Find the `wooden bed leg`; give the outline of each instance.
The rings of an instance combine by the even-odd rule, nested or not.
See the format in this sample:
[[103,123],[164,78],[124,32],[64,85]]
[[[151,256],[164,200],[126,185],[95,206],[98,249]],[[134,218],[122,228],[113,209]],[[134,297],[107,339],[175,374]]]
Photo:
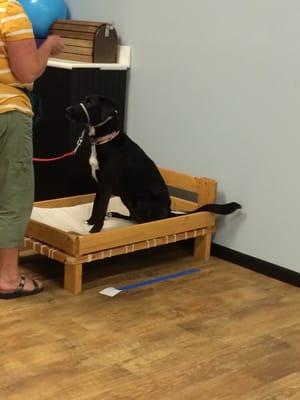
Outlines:
[[206,235],[195,238],[194,247],[194,256],[202,261],[206,262],[209,261],[210,255],[212,238],[212,234],[206,234]]
[[81,263],[75,264],[70,264],[66,263],[64,269],[64,288],[75,295],[80,294],[82,290],[82,265]]

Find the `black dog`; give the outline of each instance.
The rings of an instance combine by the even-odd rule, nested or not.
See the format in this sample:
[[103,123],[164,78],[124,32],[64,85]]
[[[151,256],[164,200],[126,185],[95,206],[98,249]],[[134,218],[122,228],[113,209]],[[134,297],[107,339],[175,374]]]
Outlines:
[[[66,113],[68,118],[85,127],[89,133],[91,144],[91,154],[90,161],[93,177],[98,181],[98,186],[91,216],[87,222],[93,226],[90,232],[97,232],[101,230],[103,225],[111,195],[119,196],[129,211],[129,217],[112,212],[112,216],[133,220],[138,223],[142,223],[171,217],[176,215],[171,212],[171,202],[168,189],[158,169],[154,163],[137,144],[130,139],[120,128],[119,116],[115,104],[107,98],[96,95],[92,95],[84,98],[82,102],[67,108]],[[242,207],[235,202],[222,205],[212,204],[206,205],[194,211],[209,211],[219,214],[229,214]]]

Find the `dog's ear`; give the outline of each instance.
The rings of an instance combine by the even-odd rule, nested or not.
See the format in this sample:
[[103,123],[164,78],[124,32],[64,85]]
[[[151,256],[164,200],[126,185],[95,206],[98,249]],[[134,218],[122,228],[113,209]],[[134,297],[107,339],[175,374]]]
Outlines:
[[99,98],[99,104],[101,104],[100,108],[101,110],[101,120],[105,120],[108,116],[113,117],[114,124],[113,124],[115,129],[119,129],[119,114],[118,109],[116,105],[113,101],[108,98],[101,96]]
[[117,106],[116,105],[110,98],[103,96],[99,95],[98,98],[99,104],[100,104],[106,108],[106,109],[112,111],[110,112],[114,112],[114,110],[117,110]]

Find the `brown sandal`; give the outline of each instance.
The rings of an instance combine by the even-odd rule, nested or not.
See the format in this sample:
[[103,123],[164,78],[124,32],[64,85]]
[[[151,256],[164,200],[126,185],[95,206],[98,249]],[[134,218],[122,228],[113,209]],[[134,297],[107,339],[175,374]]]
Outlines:
[[34,287],[32,290],[24,290],[25,283],[26,279],[24,275],[21,275],[19,284],[17,288],[13,291],[7,292],[0,292],[0,299],[12,299],[20,297],[22,297],[34,295],[40,293],[43,289],[43,287],[39,287],[38,283],[33,279],[32,280]]

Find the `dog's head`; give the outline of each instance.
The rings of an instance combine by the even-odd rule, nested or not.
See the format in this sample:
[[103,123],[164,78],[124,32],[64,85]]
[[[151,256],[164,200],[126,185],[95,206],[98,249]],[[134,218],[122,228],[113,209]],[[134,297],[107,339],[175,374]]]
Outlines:
[[66,108],[66,117],[71,120],[78,124],[95,127],[97,132],[97,136],[102,136],[115,131],[119,130],[119,117],[117,108],[115,104],[109,99],[103,96],[97,95],[88,95],[79,103]]

